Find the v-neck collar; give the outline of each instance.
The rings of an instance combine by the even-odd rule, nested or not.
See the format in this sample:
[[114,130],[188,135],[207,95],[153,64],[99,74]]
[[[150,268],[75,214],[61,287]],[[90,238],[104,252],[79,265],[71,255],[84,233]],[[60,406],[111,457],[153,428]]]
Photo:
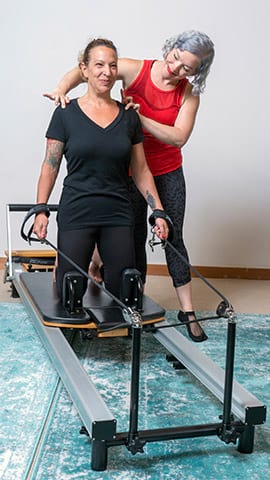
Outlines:
[[85,119],[98,129],[104,132],[108,131],[115,127],[115,125],[119,123],[123,115],[123,110],[124,112],[123,106],[121,103],[116,100],[115,100],[119,108],[119,111],[117,115],[111,123],[105,127],[101,126],[84,113],[80,106],[78,102],[78,98],[76,98],[74,103],[75,107]]

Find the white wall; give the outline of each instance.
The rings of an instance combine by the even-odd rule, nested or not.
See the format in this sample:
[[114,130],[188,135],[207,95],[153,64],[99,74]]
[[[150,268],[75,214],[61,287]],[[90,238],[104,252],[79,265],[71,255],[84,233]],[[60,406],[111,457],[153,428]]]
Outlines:
[[[112,39],[119,48],[120,55],[142,58],[160,58],[162,45],[165,39],[184,30],[193,28],[207,32],[216,45],[216,58],[209,77],[192,137],[184,149],[184,166],[188,190],[185,236],[192,263],[198,265],[258,267],[270,267],[269,250],[270,240],[269,207],[270,154],[268,118],[269,100],[269,0],[250,2],[243,0],[194,0],[190,2],[178,0],[138,0],[134,2],[104,0],[90,1],[49,0],[42,2],[35,0],[14,1],[1,5],[0,31],[1,65],[1,160],[0,221],[1,227],[0,256],[3,256],[6,245],[5,203],[34,203],[37,179],[44,153],[44,134],[54,105],[42,97],[42,92],[51,91],[62,74],[76,63],[77,54],[93,36],[105,36]],[[149,261],[159,263],[163,261],[163,253],[159,248],[154,255],[150,254]],[[57,203],[63,171],[51,200]],[[13,249],[27,246],[18,239],[16,226]],[[81,88],[72,94],[80,94]]]

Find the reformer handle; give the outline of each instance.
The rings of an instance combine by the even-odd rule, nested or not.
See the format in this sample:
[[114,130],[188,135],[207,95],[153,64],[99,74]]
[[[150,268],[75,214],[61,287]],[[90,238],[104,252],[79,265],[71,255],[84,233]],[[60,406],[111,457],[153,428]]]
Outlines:
[[40,242],[40,239],[36,237],[31,236],[32,234],[34,224],[31,226],[27,234],[26,234],[24,230],[27,222],[32,216],[42,212],[44,212],[48,218],[50,215],[50,209],[48,205],[43,203],[41,204],[37,204],[31,207],[27,213],[23,221],[20,232],[22,238],[30,244],[32,242],[30,241]]
[[[10,212],[24,212],[29,211],[32,207],[33,209],[33,204],[7,204],[7,208],[8,207]],[[48,204],[50,211],[55,212],[53,211],[58,211],[58,204]]]

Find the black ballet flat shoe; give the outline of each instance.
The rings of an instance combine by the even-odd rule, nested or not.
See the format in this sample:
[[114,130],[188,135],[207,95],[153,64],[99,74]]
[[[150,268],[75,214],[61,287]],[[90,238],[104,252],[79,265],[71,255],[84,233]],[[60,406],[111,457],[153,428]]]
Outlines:
[[191,328],[191,324],[187,322],[189,322],[189,317],[192,316],[196,319],[196,316],[194,311],[184,312],[180,310],[178,314],[178,319],[179,319],[181,323],[186,324],[187,329],[189,337],[195,342],[201,342],[205,341],[209,338],[208,337],[204,331],[200,325],[201,330],[201,334],[196,336],[192,333]]

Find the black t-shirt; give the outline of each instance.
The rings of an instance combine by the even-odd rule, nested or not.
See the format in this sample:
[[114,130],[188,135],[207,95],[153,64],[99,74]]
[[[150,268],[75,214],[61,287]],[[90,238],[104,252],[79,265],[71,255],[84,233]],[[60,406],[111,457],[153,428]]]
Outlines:
[[125,110],[122,104],[118,102],[119,114],[111,124],[105,128],[100,127],[85,114],[78,105],[76,98],[64,109],[57,107],[53,115],[45,137],[59,140],[65,144],[64,153],[67,163],[67,175],[64,180],[63,190],[59,204],[58,217],[58,225],[61,230],[66,230],[86,228],[90,226],[124,226],[133,224],[133,217],[127,189],[128,171],[131,158],[131,149],[133,145],[143,141],[143,136],[138,114],[133,110]]

